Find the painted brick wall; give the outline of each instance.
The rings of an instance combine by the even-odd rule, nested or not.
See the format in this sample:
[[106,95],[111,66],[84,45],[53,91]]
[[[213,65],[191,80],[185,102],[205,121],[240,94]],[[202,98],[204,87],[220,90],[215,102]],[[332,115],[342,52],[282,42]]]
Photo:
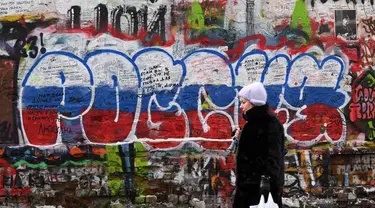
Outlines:
[[0,5],[0,207],[227,207],[231,207],[233,193],[235,189],[235,160],[232,150],[231,131],[244,124],[239,107],[238,91],[244,86],[255,81],[263,82],[268,92],[268,103],[284,125],[289,152],[286,158],[284,202],[289,207],[370,207],[375,204],[374,99],[375,94],[374,51],[374,1],[304,0],[122,0],[117,1],[95,0],[1,0]]

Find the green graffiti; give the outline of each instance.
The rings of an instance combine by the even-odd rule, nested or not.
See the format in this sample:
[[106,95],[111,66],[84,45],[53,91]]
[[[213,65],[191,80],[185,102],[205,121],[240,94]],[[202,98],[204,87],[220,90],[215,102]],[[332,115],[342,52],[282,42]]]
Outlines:
[[18,166],[24,165],[30,168],[47,168],[47,164],[43,162],[42,162],[38,164],[32,164],[24,160],[21,160],[17,162],[12,166],[16,167],[20,167]]
[[260,16],[262,20],[265,16],[263,8],[260,12]]
[[122,161],[119,154],[119,150],[118,146],[114,145],[114,146],[107,145],[106,147],[107,157],[107,174],[117,173],[121,173],[123,172],[122,165]]
[[299,26],[300,22],[302,26],[302,30],[307,33],[310,38],[311,34],[311,30],[310,19],[308,15],[308,12],[306,8],[305,3],[303,0],[296,0],[295,6],[292,17],[291,23],[291,27],[294,28],[299,28]]
[[141,142],[136,142],[135,145],[135,159],[136,175],[136,179],[135,181],[137,185],[137,189],[139,193],[142,193],[147,189],[148,185],[148,181],[149,173],[152,172],[149,162],[149,152]]
[[138,142],[136,144],[135,142],[136,153],[135,162],[135,166],[138,167],[147,167],[149,166],[148,159],[148,150],[144,147],[142,143]]
[[369,120],[368,125],[369,128],[367,132],[368,135],[368,139],[372,141],[373,139],[374,141],[375,135],[375,129],[373,125],[373,123],[374,122],[370,121]]
[[87,166],[88,164],[93,165],[103,165],[108,163],[105,161],[95,161],[89,160],[85,160],[83,161],[77,161],[79,162],[73,161],[68,161],[62,164],[61,166],[65,167],[73,165],[74,166]]
[[375,84],[375,78],[370,74],[369,75],[368,73],[367,78],[371,80],[368,80],[368,84],[370,88],[371,87]]
[[108,185],[112,196],[117,195],[121,192],[123,191],[123,179],[117,177],[116,174],[121,173],[123,173],[122,162],[120,155],[119,146],[115,145],[113,146],[107,145],[106,148],[107,166],[106,170],[107,169],[106,173],[108,176]]
[[117,195],[122,191],[123,187],[123,180],[121,179],[112,179],[108,181],[108,186],[110,190],[111,194],[111,196],[113,196]]
[[204,17],[203,9],[202,8],[198,1],[195,1],[192,3],[191,12],[188,18],[188,23],[189,23],[191,28],[196,29],[205,30]]

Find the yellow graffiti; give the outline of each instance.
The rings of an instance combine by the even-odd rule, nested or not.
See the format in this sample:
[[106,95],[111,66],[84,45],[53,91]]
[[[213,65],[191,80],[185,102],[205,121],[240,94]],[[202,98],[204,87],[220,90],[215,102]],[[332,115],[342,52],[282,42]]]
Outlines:
[[28,14],[22,15],[18,14],[16,15],[9,15],[0,17],[0,22],[16,22],[21,20],[22,18],[26,20],[33,21],[43,20],[46,21],[57,20],[57,17],[52,17],[43,18],[45,17],[39,14]]

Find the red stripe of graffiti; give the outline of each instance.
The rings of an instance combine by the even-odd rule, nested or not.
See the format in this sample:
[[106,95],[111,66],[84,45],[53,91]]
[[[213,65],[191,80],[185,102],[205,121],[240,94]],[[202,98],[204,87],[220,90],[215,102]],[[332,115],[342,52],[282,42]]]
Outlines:
[[294,123],[287,129],[290,133],[290,136],[300,141],[310,141],[316,138],[320,134],[326,131],[329,136],[334,140],[339,140],[344,130],[343,123],[344,122],[336,108],[318,104],[319,105],[313,105],[309,106],[300,113],[307,116],[306,119]]
[[84,125],[86,134],[90,141],[100,143],[114,143],[125,140],[131,130],[134,119],[133,113],[120,112],[119,116],[119,120],[115,123],[114,119],[116,116],[116,110],[109,110],[103,111],[99,110],[91,109],[83,118]]
[[[184,139],[187,131],[191,131],[189,137],[198,137],[216,139],[227,139],[231,138],[232,131],[230,122],[227,117],[219,114],[212,115],[206,122],[210,128],[208,132],[204,132],[197,111],[187,111],[187,120],[182,115],[178,116],[173,112],[151,112],[152,122],[161,124],[157,128],[149,126],[148,121],[148,112],[142,112],[138,120],[135,133],[138,138],[162,139],[175,138]],[[296,140],[301,141],[311,141],[325,130],[333,140],[339,140],[344,129],[344,122],[336,108],[320,104],[316,104],[307,107],[300,113],[307,116],[305,120],[296,121],[287,128],[288,134]],[[114,143],[125,140],[131,129],[134,118],[131,113],[125,114],[121,113],[117,123],[113,122],[116,113],[108,111],[91,111],[86,115],[83,123],[86,134],[91,142],[106,143]],[[43,145],[55,143],[58,130],[48,126],[56,125],[55,116],[48,121],[49,120],[35,122],[35,121],[28,120],[28,116],[24,116],[24,127],[29,140],[32,144]],[[218,142],[202,141],[197,143],[204,148],[224,150],[230,146],[231,142]],[[168,148],[177,146],[181,142],[153,142],[148,144],[156,148]],[[278,114],[281,122],[288,124],[297,112],[289,110],[290,121],[286,120],[286,115],[283,111]],[[64,129],[69,129],[62,123],[61,128],[63,139],[64,141]],[[240,126],[244,125],[245,121],[240,116],[239,120]],[[65,132],[79,136],[80,130],[76,132]],[[233,116],[233,107],[227,112]],[[103,122],[111,122],[111,125],[103,125]],[[186,129],[187,121],[190,129]],[[202,112],[205,117],[208,112]],[[33,114],[24,112],[25,115]]]
[[[39,145],[54,144],[56,141],[58,130],[57,123],[57,110],[34,110],[36,109],[31,110],[23,109],[22,112],[23,116],[22,117],[24,125],[25,133],[28,137],[30,143],[35,145]],[[39,115],[43,115],[45,119],[41,120],[34,119]]]

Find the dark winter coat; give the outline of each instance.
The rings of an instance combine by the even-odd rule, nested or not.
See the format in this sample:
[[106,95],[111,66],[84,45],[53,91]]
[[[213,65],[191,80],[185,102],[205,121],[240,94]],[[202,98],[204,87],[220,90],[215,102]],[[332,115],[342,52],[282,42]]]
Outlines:
[[275,203],[277,200],[275,197],[281,198],[282,187],[284,183],[284,156],[286,151],[285,144],[284,130],[282,125],[277,118],[269,109],[268,105],[257,106],[247,111],[246,115],[243,116],[247,121],[241,132],[238,142],[236,153],[236,195],[235,200],[242,200],[247,201],[253,198],[254,199],[250,202],[253,205],[258,203],[260,198],[259,186],[262,175],[270,176],[271,193],[273,192]]

